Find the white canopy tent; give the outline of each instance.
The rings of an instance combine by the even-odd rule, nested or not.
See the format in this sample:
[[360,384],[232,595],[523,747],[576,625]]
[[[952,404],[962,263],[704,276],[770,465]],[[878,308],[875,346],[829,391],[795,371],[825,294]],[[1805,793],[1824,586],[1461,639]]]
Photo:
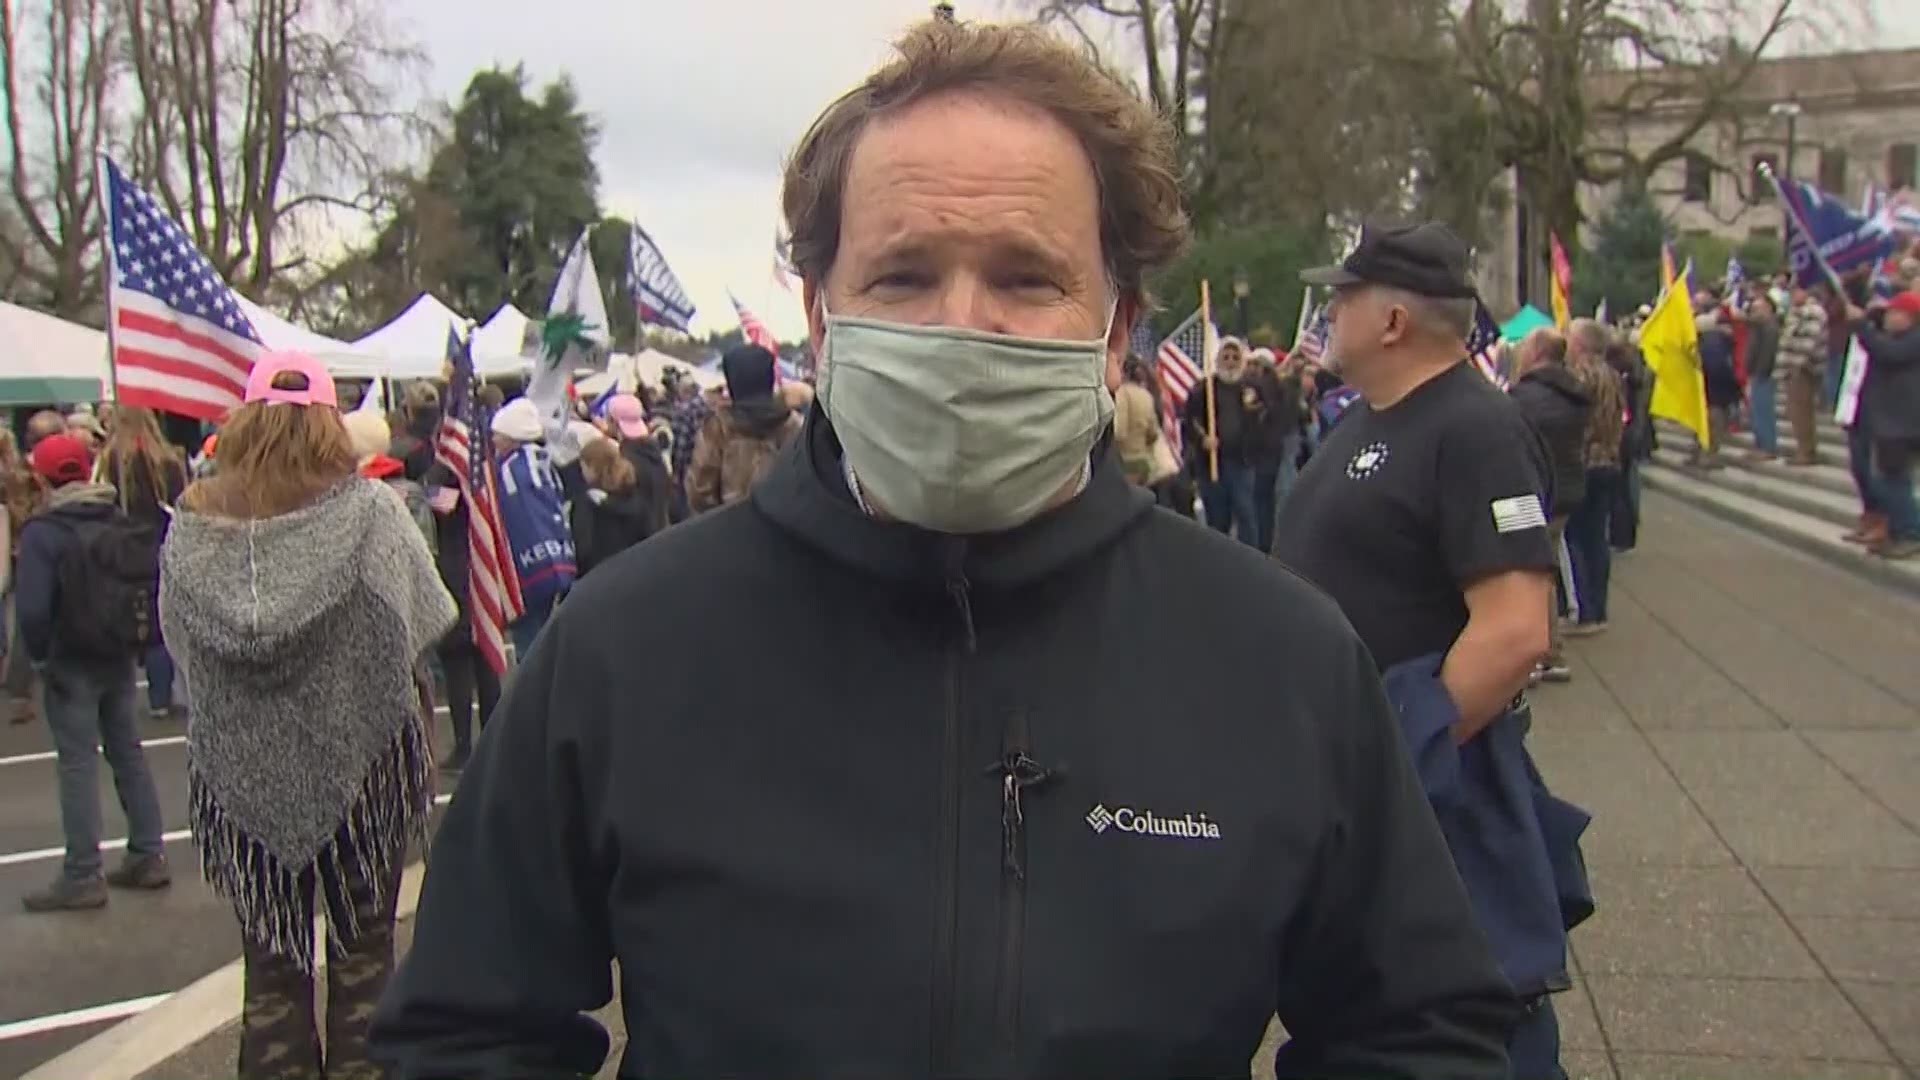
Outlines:
[[113,387],[106,333],[10,303],[0,302],[0,339],[8,346],[0,356],[0,405],[74,404],[110,399]]
[[437,378],[441,373],[446,359],[448,331],[458,328],[464,331],[467,320],[430,293],[422,293],[401,313],[388,323],[353,342],[353,349],[381,358],[385,363],[385,374],[392,378]]
[[527,337],[534,325],[532,319],[509,302],[503,305],[475,330],[471,342],[471,349],[478,372],[483,376],[525,373],[529,366],[526,357]]
[[293,324],[235,292],[235,298],[262,341],[269,349],[300,351],[319,359],[334,376],[372,378],[385,374],[383,361],[376,355],[358,348],[353,344],[319,334]]

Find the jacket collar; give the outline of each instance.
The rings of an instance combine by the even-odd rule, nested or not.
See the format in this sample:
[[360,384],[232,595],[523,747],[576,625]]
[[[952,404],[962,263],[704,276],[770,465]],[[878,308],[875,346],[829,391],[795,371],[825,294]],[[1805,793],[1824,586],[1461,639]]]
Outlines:
[[859,508],[845,480],[840,442],[823,410],[816,404],[810,411],[801,435],[754,489],[751,504],[778,527],[831,558],[861,572],[902,584],[938,589],[960,582],[989,589],[1013,587],[1037,582],[1089,556],[1118,539],[1153,510],[1150,494],[1127,483],[1110,456],[1110,437],[1096,447],[1092,476],[1084,490],[1068,503],[1006,533],[975,536],[942,535],[915,526],[872,519]]

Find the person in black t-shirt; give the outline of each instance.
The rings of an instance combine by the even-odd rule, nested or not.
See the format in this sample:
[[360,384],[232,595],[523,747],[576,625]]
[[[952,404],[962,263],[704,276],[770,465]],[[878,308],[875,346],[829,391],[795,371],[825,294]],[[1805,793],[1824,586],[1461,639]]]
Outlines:
[[[1558,1028],[1548,994],[1567,985],[1565,931],[1547,830],[1530,794],[1506,783],[1506,777],[1537,776],[1523,745],[1528,719],[1522,694],[1549,645],[1549,607],[1556,561],[1547,537],[1550,466],[1546,448],[1510,399],[1468,362],[1465,341],[1477,312],[1465,246],[1441,225],[1366,231],[1344,265],[1303,275],[1309,283],[1332,286],[1330,362],[1362,396],[1333,428],[1298,480],[1279,524],[1275,554],[1337,601],[1380,667],[1436,810],[1481,921],[1510,982],[1529,1007],[1508,1045],[1515,1078],[1560,1079]],[[1450,742],[1459,760],[1449,780],[1443,767],[1430,778],[1425,765],[1445,756]]]
[[1341,271],[1330,309],[1333,362],[1362,397],[1331,432],[1297,482],[1277,538],[1277,554],[1339,602],[1382,668],[1431,652],[1446,652],[1445,683],[1470,733],[1496,716],[1526,685],[1534,663],[1548,650],[1547,599],[1557,561],[1548,542],[1546,506],[1551,466],[1546,449],[1511,400],[1467,362],[1464,343],[1477,303],[1464,276],[1464,246],[1456,273],[1443,260],[1459,242],[1441,226],[1385,233],[1369,281]]

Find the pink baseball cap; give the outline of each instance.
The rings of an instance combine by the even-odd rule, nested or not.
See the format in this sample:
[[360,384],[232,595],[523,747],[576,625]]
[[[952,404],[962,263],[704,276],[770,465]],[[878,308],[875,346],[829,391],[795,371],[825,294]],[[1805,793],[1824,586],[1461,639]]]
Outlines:
[[637,396],[630,394],[617,394],[608,401],[607,416],[614,422],[624,438],[633,439],[643,439],[649,436],[648,420],[641,401]]
[[[318,360],[307,354],[295,351],[276,351],[263,354],[254,363],[248,378],[244,398],[245,403],[261,402],[338,407],[336,388],[332,377]],[[305,376],[307,385],[301,389],[276,388],[273,384],[275,379],[284,372]]]

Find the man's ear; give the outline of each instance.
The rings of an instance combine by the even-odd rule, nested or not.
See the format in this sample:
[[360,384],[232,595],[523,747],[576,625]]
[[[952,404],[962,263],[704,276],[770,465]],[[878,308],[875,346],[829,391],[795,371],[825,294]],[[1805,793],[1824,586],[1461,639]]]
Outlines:
[[802,286],[802,296],[808,322],[809,340],[814,356],[818,358],[823,357],[825,326],[823,304],[822,305],[824,283],[811,279],[805,279]]
[[[1123,380],[1124,363],[1131,349],[1132,333],[1136,321],[1144,316],[1143,304],[1137,293],[1118,300],[1113,321],[1108,333],[1105,381],[1110,392],[1117,392]],[[1141,358],[1150,363],[1153,358]]]

